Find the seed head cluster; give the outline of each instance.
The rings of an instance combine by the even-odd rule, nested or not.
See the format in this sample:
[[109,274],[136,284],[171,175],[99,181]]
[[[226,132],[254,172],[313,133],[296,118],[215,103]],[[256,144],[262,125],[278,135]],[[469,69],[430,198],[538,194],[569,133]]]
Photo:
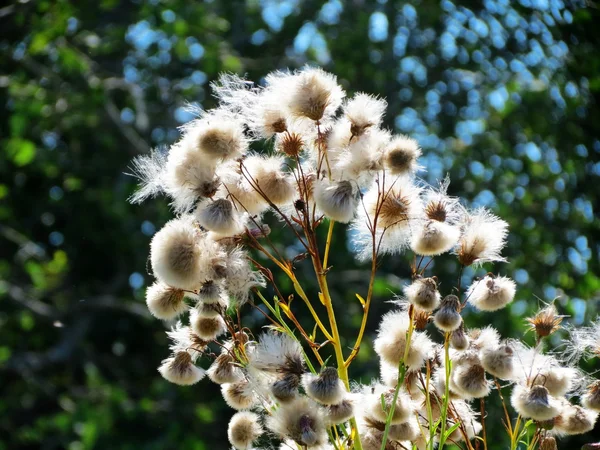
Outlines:
[[[384,129],[386,100],[361,92],[347,98],[336,77],[318,68],[306,67],[296,72],[275,72],[266,76],[262,87],[234,75],[224,75],[212,86],[219,106],[210,111],[196,111],[198,117],[181,128],[181,138],[165,152],[157,151],[137,158],[132,165],[142,184],[131,201],[135,202],[164,193],[176,216],[154,235],[150,244],[150,264],[156,281],[147,289],[146,303],[152,315],[170,325],[171,353],[157,369],[166,380],[181,386],[195,385],[205,377],[219,386],[224,400],[235,412],[225,433],[235,449],[281,448],[322,449],[430,449],[484,439],[480,406],[486,398],[506,389],[501,398],[538,429],[540,449],[556,449],[560,436],[586,433],[594,427],[600,408],[600,382],[576,367],[579,358],[600,358],[600,323],[578,328],[564,327],[557,303],[546,306],[527,321],[535,346],[502,337],[492,326],[476,329],[467,327],[470,314],[500,314],[518,298],[516,283],[507,276],[478,270],[482,264],[506,261],[502,253],[508,234],[508,224],[484,208],[470,209],[448,193],[448,177],[434,188],[419,179],[421,149],[414,139]],[[347,371],[359,351],[364,328],[350,351],[337,333],[333,311],[344,307],[328,293],[326,282],[335,254],[325,268],[330,243],[344,228],[334,222],[346,224],[357,259],[373,263],[373,276],[382,258],[408,251],[415,254],[411,281],[406,283],[396,308],[382,315],[372,347],[378,358],[379,379],[351,383]],[[299,303],[277,285],[274,270],[280,270],[290,280],[288,287],[307,304],[315,322],[312,334],[294,315]],[[434,258],[444,254],[458,261],[457,286],[445,286],[432,274]],[[301,271],[295,269],[306,259],[314,265],[319,291],[317,303],[302,287]],[[275,224],[296,238],[296,243],[283,251],[270,238],[273,215],[280,220]],[[544,352],[546,341],[569,330],[565,355]],[[264,319],[269,329],[257,336],[247,326]],[[465,267],[477,275],[469,286],[460,289]],[[317,227],[329,223],[326,244],[318,243]],[[335,346],[335,363],[322,355]],[[367,314],[371,293],[366,301],[359,296]]]

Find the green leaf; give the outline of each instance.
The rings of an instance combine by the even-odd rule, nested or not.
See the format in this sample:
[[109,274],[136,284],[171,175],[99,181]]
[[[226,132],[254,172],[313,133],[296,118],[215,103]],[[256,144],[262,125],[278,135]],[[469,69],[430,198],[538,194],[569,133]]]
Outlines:
[[31,141],[19,138],[13,138],[8,141],[6,148],[9,156],[16,166],[22,167],[27,165],[32,162],[35,156],[36,150],[35,144]]

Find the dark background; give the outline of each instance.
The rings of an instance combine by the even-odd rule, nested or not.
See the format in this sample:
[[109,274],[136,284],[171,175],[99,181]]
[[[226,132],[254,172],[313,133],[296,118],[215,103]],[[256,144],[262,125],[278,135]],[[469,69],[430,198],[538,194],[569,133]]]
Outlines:
[[[208,84],[222,71],[235,72],[257,81],[273,70],[315,63],[336,74],[349,94],[360,90],[388,98],[387,126],[418,139],[424,151],[422,176],[433,184],[449,172],[453,181],[449,190],[472,206],[487,206],[510,223],[511,233],[505,253],[510,262],[482,268],[515,278],[519,288],[516,301],[505,311],[467,316],[468,325],[494,324],[505,337],[523,337],[525,317],[554,298],[565,323],[580,325],[596,317],[600,298],[598,200],[600,176],[600,16],[596,3],[549,0],[440,2],[360,1],[263,0],[198,2],[189,0],[137,1],[39,1],[20,1],[0,7],[0,386],[0,449],[225,449],[227,420],[232,415],[208,380],[188,389],[165,382],[155,370],[168,352],[164,325],[148,316],[143,295],[152,278],[147,272],[148,244],[153,233],[171,216],[164,198],[133,206],[126,202],[137,182],[126,174],[132,157],[178,139],[177,127],[191,118],[184,108],[189,102],[209,109],[213,104]],[[338,226],[331,256],[333,297],[346,347],[351,347],[361,318],[355,291],[365,296],[369,268],[350,257],[344,231]],[[409,256],[385,259],[379,274],[366,342],[351,369],[352,378],[368,382],[379,370],[370,345],[380,315],[392,307],[386,302],[407,281]],[[455,283],[458,266],[450,254],[437,260],[433,270],[447,289]],[[506,449],[498,408],[489,407],[489,449]],[[307,266],[297,268],[311,292],[314,281]],[[559,448],[572,449],[594,438],[561,441]],[[274,237],[284,247],[293,241],[277,228]],[[309,329],[313,328],[298,299],[294,306]],[[256,330],[265,323],[245,309]],[[463,282],[466,286],[475,272],[465,271]],[[282,279],[282,290],[292,292]]]

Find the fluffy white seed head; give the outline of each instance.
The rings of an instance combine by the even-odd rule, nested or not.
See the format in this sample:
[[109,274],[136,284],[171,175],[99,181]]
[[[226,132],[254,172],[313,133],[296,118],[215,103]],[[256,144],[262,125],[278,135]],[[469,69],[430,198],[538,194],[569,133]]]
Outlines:
[[[364,406],[364,412],[366,416],[381,422],[385,423],[392,406],[395,392],[395,389],[391,389],[379,384],[372,387],[372,392],[365,394],[361,402]],[[414,409],[414,405],[409,395],[405,392],[401,391],[398,396],[391,420],[391,424],[397,424],[404,423],[408,421]]]
[[[378,335],[374,342],[374,348],[378,355],[387,363],[396,367],[404,356],[406,347],[406,333],[409,323],[409,319],[406,312],[391,312],[384,315],[378,331]],[[414,332],[411,339],[407,357],[404,362],[410,370],[422,368],[424,362],[433,350],[434,345],[425,332]]]
[[514,353],[510,345],[504,344],[495,348],[485,348],[481,350],[480,355],[482,365],[486,371],[495,377],[505,380],[511,379],[513,376],[514,365],[513,360],[513,355]]
[[458,258],[461,264],[465,266],[469,266],[473,264],[478,265],[486,262],[501,261],[506,261],[500,254],[506,242],[506,237],[508,233],[508,224],[504,221],[495,216],[485,209],[481,208],[473,212],[465,217],[463,225],[463,232],[460,239],[457,251]]
[[433,278],[418,278],[411,285],[404,287],[404,292],[409,302],[418,308],[425,311],[432,311],[437,308],[441,300],[441,296],[437,288],[437,281]]
[[384,149],[390,137],[389,132],[375,128],[367,131],[359,137],[353,137],[344,147],[338,148],[328,148],[327,152],[333,179],[348,180],[362,188],[368,187],[372,182],[376,171],[382,170],[382,158]]
[[206,317],[200,315],[197,309],[193,308],[190,313],[190,324],[193,332],[203,340],[207,341],[211,341],[222,335],[226,332],[226,326],[222,316]]
[[592,322],[590,326],[584,327],[573,328],[570,330],[571,334],[567,350],[569,361],[577,361],[583,356],[588,359],[600,357],[600,320],[596,320],[598,321]]
[[243,380],[232,383],[226,383],[221,386],[222,395],[227,405],[236,410],[244,410],[252,408],[257,402],[256,396],[252,389],[252,387],[248,381]]
[[282,205],[291,203],[296,192],[295,186],[293,178],[282,170],[282,166],[284,161],[283,157],[272,156],[268,157],[257,155],[253,155],[246,158],[243,162],[242,175],[250,186],[275,205]]
[[159,373],[168,381],[175,384],[183,386],[192,385],[201,380],[205,375],[205,371],[194,364],[191,355],[185,351],[178,352],[173,356],[163,360],[161,365],[158,369]]
[[485,348],[494,348],[498,346],[500,341],[500,337],[498,331],[490,325],[481,329],[476,328],[469,330],[470,347],[475,350],[479,350]]
[[210,380],[217,384],[235,383],[242,380],[243,376],[241,369],[236,365],[234,359],[229,353],[226,352],[219,355],[207,371],[207,374]]
[[361,136],[368,128],[380,126],[388,103],[384,100],[365,93],[356,93],[354,97],[346,102],[344,106],[344,114],[351,124],[351,134],[354,136]]
[[224,198],[213,200],[208,200],[202,203],[198,208],[196,212],[196,216],[198,221],[203,227],[224,237],[231,236],[244,232],[244,224],[241,216],[236,210],[232,201]]
[[182,139],[184,143],[200,153],[209,161],[220,161],[232,159],[237,159],[247,152],[248,148],[248,141],[244,134],[244,126],[240,119],[235,115],[223,109],[216,109],[209,112],[204,112],[201,118],[188,123],[183,128],[185,133]]
[[469,302],[477,309],[483,311],[495,311],[503,308],[514,300],[516,289],[516,285],[514,281],[506,277],[493,277],[488,275],[480,280],[474,281],[467,291],[467,297]]
[[162,320],[170,320],[174,319],[189,309],[184,300],[184,291],[176,288],[172,288],[161,282],[155,282],[146,290],[146,303],[151,314],[155,317]]
[[196,289],[207,276],[207,269],[202,257],[202,249],[199,244],[200,240],[199,232],[188,218],[178,218],[170,221],[159,231],[155,234],[151,242],[150,254],[153,271],[156,277],[165,284],[175,288],[191,290]]
[[238,306],[248,301],[251,289],[265,286],[265,282],[264,278],[260,272],[253,270],[247,257],[245,251],[240,248],[236,248],[228,252],[224,280],[226,290],[230,297]]
[[389,429],[389,439],[396,442],[403,441],[412,441],[416,440],[420,433],[420,431],[418,423],[414,416],[411,416],[406,422],[398,424],[391,425]]
[[209,159],[193,145],[187,141],[181,141],[170,148],[162,177],[162,182],[165,191],[172,199],[175,212],[186,212],[192,209],[198,199],[212,196],[217,191],[220,182],[215,174],[216,162]]
[[461,326],[455,330],[451,333],[450,342],[451,347],[456,350],[461,351],[466,350],[469,346],[470,342],[469,338],[465,332],[464,327],[465,326]]
[[332,182],[324,178],[315,181],[313,194],[317,208],[323,212],[327,217],[338,222],[347,223],[352,220],[358,203],[357,188],[349,181],[344,181]]
[[250,449],[254,441],[258,439],[263,432],[263,428],[260,424],[258,415],[252,412],[246,411],[240,411],[233,415],[228,425],[228,438],[230,443],[238,450],[246,450]]
[[450,332],[454,331],[460,327],[462,323],[462,317],[458,311],[460,307],[460,300],[455,295],[448,295],[441,301],[441,305],[437,312],[434,315],[434,323],[439,330],[446,332]]
[[328,424],[340,424],[349,420],[354,416],[354,403],[352,399],[347,398],[336,404],[327,406],[325,409],[325,419]]
[[319,68],[306,67],[292,77],[287,98],[287,105],[291,113],[295,116],[309,119],[313,121],[320,121],[325,117],[333,115],[340,105],[345,95],[345,93],[337,83],[337,78],[333,75],[325,72]]
[[321,446],[327,442],[327,436],[323,412],[315,402],[304,397],[299,397],[291,403],[281,405],[267,420],[267,427],[276,434],[282,438],[290,439],[301,445],[308,446],[309,448]]
[[314,400],[321,404],[328,405],[338,404],[342,401],[346,393],[345,385],[339,377],[336,369],[328,366],[317,375],[310,373],[305,373],[302,377],[302,384],[307,395]]
[[561,411],[561,404],[557,399],[551,396],[545,387],[538,385],[532,387],[528,387],[518,384],[514,386],[511,396],[511,404],[519,414],[525,418],[531,418],[540,421],[550,420],[559,415]]
[[599,413],[595,411],[586,409],[576,405],[572,405],[565,401],[563,404],[563,408],[559,416],[554,419],[554,427],[553,432],[557,434],[575,435],[582,434],[592,431],[595,425]]
[[596,411],[600,412],[600,381],[596,381],[588,385],[585,391],[581,397],[581,404],[586,408]]
[[400,135],[392,138],[385,151],[385,155],[384,159],[385,165],[391,175],[398,175],[415,172],[418,168],[417,160],[421,155],[421,151],[416,140],[408,137]]
[[255,369],[271,373],[291,373],[299,376],[304,373],[304,362],[302,348],[298,342],[285,334],[270,332],[261,335],[254,351],[249,354],[249,365]]
[[466,398],[482,398],[487,396],[490,391],[490,382],[486,380],[484,368],[478,364],[459,364],[453,369],[451,379],[452,389]]
[[540,367],[537,376],[533,376],[531,379],[531,384],[544,386],[552,396],[558,397],[563,396],[574,389],[576,386],[576,378],[578,374],[577,370],[571,367]]
[[298,388],[301,384],[301,380],[300,376],[294,373],[286,373],[281,376],[271,385],[270,389],[271,393],[276,400],[281,403],[286,403],[294,400],[298,393]]
[[417,227],[411,239],[411,247],[415,253],[419,255],[432,256],[439,255],[452,249],[456,244],[460,237],[460,229],[456,226],[451,225],[447,223],[434,220],[427,220],[419,227]]

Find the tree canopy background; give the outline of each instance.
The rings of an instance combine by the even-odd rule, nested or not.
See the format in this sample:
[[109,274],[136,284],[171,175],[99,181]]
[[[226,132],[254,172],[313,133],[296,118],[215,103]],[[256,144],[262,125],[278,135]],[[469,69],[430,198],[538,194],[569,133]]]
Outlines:
[[[137,181],[126,174],[132,157],[178,139],[177,127],[191,118],[187,104],[212,107],[209,84],[221,72],[236,72],[256,81],[271,71],[317,63],[335,74],[349,93],[364,91],[388,98],[387,127],[416,138],[424,150],[422,177],[433,184],[450,173],[450,192],[473,206],[487,206],[511,224],[511,234],[505,254],[510,262],[482,268],[513,277],[518,284],[517,300],[502,313],[468,316],[471,324],[493,323],[506,337],[524,334],[524,317],[554,298],[559,309],[575,326],[596,317],[600,300],[600,220],[597,213],[600,175],[600,15],[595,3],[549,0],[436,2],[384,0],[380,1],[247,0],[193,2],[180,0],[19,1],[0,8],[0,246],[0,448],[227,449],[226,424],[231,414],[208,381],[191,388],[179,388],[163,380],[155,369],[168,352],[164,324],[152,319],[144,306],[144,291],[152,278],[147,269],[148,245],[152,235],[170,216],[167,201],[161,199],[134,206],[126,202]],[[339,227],[332,250],[334,307],[344,310],[340,327],[350,346],[360,321],[360,306],[353,293],[366,291],[369,269],[349,256],[348,239]],[[367,382],[378,371],[370,344],[378,319],[409,277],[407,258],[387,258],[381,268],[366,341],[350,375]],[[450,255],[437,261],[434,272],[449,284],[456,279],[458,266]],[[489,432],[500,450],[503,432],[498,414],[491,412]],[[559,448],[574,448],[592,437],[562,441]],[[275,231],[282,246],[289,244],[281,231]],[[467,270],[463,276],[467,284],[476,273]],[[265,323],[253,315],[257,329]]]

